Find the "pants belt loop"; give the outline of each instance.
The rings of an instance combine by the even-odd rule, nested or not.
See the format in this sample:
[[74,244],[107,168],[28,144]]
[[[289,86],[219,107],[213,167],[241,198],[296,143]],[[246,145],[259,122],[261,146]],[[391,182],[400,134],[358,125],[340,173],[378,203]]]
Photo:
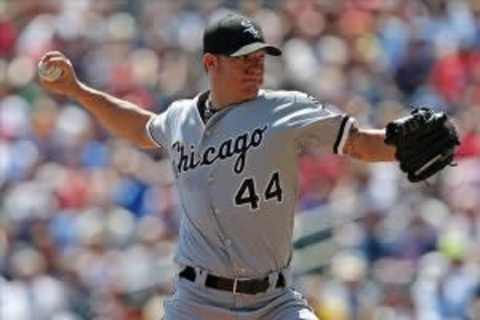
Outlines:
[[202,286],[205,286],[206,278],[208,274],[208,273],[201,269],[197,267],[194,267],[195,273],[196,273],[196,277],[195,282],[198,284]]
[[238,279],[236,278],[234,279],[233,288],[233,295],[237,295],[237,293]]
[[285,287],[289,287],[292,282],[292,275],[290,267],[285,267],[279,271],[283,276]]
[[270,292],[275,290],[277,287],[278,280],[281,272],[280,271],[278,272],[272,272],[269,274],[268,275],[269,286],[266,291],[266,292]]
[[275,290],[278,279],[280,273],[278,272],[273,272],[269,274],[269,288],[266,290],[269,292]]

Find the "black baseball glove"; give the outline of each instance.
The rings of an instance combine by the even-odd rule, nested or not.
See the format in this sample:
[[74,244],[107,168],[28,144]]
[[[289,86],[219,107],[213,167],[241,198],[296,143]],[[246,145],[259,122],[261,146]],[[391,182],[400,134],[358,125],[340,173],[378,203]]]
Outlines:
[[386,127],[386,133],[385,144],[396,146],[396,151],[395,155],[400,164],[400,169],[407,174],[409,182],[418,182],[426,179],[445,168],[448,165],[454,165],[453,160],[456,147],[460,144],[456,130],[453,124],[444,112],[435,112],[426,108],[413,109],[409,116],[392,121]]

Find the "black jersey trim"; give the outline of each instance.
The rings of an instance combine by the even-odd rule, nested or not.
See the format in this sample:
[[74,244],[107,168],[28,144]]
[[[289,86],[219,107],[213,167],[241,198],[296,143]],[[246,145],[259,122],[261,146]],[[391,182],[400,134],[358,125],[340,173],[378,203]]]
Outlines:
[[198,96],[197,103],[197,107],[201,118],[205,125],[206,121],[205,114],[206,106],[206,102],[208,98],[209,94],[209,91],[205,91]]
[[348,115],[345,115],[340,126],[339,133],[338,131],[337,137],[335,143],[333,147],[333,151],[335,154],[339,154],[339,150],[341,152],[339,149],[340,144],[342,141],[344,137],[345,131],[345,129],[350,118]]

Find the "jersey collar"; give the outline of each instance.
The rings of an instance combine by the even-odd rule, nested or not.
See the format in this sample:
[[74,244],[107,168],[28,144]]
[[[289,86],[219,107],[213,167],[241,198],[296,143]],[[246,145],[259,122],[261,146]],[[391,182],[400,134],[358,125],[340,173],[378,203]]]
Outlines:
[[[206,103],[208,99],[210,91],[211,90],[207,90],[197,95],[196,102],[196,107],[202,120],[204,124],[206,123],[205,119]],[[257,95],[257,98],[264,95],[265,94],[265,90],[264,89],[260,89]]]

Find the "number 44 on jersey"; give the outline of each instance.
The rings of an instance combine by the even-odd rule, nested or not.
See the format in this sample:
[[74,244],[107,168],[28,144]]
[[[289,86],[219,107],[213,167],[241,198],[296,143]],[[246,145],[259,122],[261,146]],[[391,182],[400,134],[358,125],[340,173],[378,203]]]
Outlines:
[[[246,205],[250,205],[250,209],[255,210],[259,208],[260,195],[258,193],[254,178],[250,177],[244,179],[240,185],[237,191],[234,199],[234,203],[238,206]],[[267,201],[275,198],[278,202],[282,202],[282,191],[279,174],[278,172],[274,172],[268,182],[264,190],[263,195],[264,200]]]

